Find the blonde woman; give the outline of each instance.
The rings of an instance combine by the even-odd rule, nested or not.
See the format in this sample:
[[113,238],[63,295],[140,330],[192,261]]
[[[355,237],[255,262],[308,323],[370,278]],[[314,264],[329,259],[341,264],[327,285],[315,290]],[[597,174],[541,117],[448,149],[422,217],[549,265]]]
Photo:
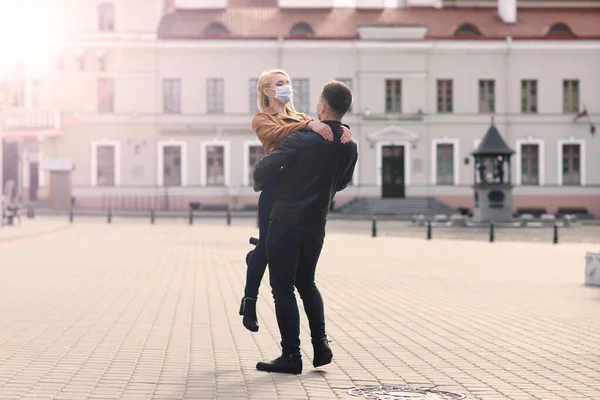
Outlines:
[[[302,130],[311,130],[322,136],[324,140],[333,141],[333,133],[328,125],[311,119],[305,114],[296,112],[293,103],[293,92],[289,75],[284,70],[270,70],[262,73],[257,84],[257,103],[259,111],[253,118],[252,127],[264,148],[267,155],[288,136],[294,132]],[[262,189],[258,202],[259,242],[254,250],[246,256],[247,271],[245,291],[240,308],[240,313],[243,317],[243,324],[249,331],[256,332],[259,328],[256,313],[256,303],[260,285],[267,263],[265,247],[270,215],[274,199],[273,192],[274,182]],[[352,134],[345,126],[341,140],[344,144],[351,140]]]

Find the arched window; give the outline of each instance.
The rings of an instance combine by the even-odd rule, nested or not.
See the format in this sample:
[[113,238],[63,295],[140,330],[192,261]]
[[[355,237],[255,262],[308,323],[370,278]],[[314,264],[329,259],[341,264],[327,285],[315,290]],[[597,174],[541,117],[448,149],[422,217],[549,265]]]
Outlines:
[[217,22],[212,22],[212,23],[208,25],[204,31],[204,36],[228,36],[230,33],[226,26],[221,23]]
[[99,31],[106,32],[113,32],[115,29],[115,9],[112,3],[105,2],[99,5],[98,10],[98,27]]
[[546,35],[546,36],[559,37],[571,37],[575,36],[570,27],[564,23],[556,23],[550,27]]
[[462,23],[456,30],[454,34],[456,36],[481,36],[481,33],[477,27],[472,24],[468,23]]
[[289,33],[290,36],[313,36],[314,32],[311,26],[304,22],[299,22],[294,25],[291,29]]

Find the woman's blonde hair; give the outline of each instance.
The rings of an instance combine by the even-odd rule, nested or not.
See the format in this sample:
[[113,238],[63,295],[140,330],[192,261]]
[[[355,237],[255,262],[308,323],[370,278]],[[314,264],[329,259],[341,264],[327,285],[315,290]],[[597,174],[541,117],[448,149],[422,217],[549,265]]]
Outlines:
[[[269,87],[271,83],[271,79],[273,75],[278,74],[284,75],[291,85],[291,80],[288,74],[284,70],[276,69],[267,71],[263,71],[258,79],[257,84],[257,104],[258,108],[261,112],[265,112],[269,106],[269,98],[264,93],[264,89]],[[286,106],[286,110],[289,116],[297,117],[299,114],[294,107],[293,100],[292,98]]]

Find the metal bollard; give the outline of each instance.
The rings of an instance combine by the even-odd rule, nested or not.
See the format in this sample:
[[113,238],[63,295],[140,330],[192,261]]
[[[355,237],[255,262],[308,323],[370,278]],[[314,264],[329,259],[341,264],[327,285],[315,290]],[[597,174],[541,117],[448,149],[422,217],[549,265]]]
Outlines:
[[153,224],[155,223],[155,214],[154,210],[151,210],[150,215],[150,223]]
[[377,235],[377,221],[376,216],[372,216],[372,237],[376,237]]
[[189,225],[193,225],[194,220],[193,211],[191,208],[189,211]]
[[226,214],[226,222],[228,226],[231,225],[231,213],[229,209],[227,209]]
[[72,223],[73,223],[74,215],[72,207],[69,212],[69,222]]
[[490,224],[490,229],[489,240],[490,242],[494,242],[495,238],[494,233],[494,224],[492,221]]
[[107,223],[110,224],[111,224],[112,220],[112,211],[113,210],[109,209],[107,215]]
[[427,235],[426,233],[427,240],[431,240],[432,238],[432,229],[431,220],[428,220],[427,225]]
[[558,244],[558,226],[555,222],[554,226],[553,243],[554,244]]

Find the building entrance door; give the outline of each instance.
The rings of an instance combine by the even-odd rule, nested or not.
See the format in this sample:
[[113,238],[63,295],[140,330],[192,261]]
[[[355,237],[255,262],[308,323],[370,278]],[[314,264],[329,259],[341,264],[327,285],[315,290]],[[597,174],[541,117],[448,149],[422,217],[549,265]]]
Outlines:
[[39,179],[39,166],[38,162],[31,162],[29,172],[29,201],[35,201],[38,199]]
[[67,210],[71,208],[71,171],[51,171],[50,176],[50,206],[52,209]]
[[382,198],[405,198],[405,170],[404,165],[405,149],[403,145],[383,145],[381,154],[382,158]]
[[3,191],[5,186],[8,181],[13,181],[18,187],[19,179],[19,159],[18,142],[10,142],[4,141],[3,146],[2,169],[3,167],[3,182],[1,182],[0,192]]

